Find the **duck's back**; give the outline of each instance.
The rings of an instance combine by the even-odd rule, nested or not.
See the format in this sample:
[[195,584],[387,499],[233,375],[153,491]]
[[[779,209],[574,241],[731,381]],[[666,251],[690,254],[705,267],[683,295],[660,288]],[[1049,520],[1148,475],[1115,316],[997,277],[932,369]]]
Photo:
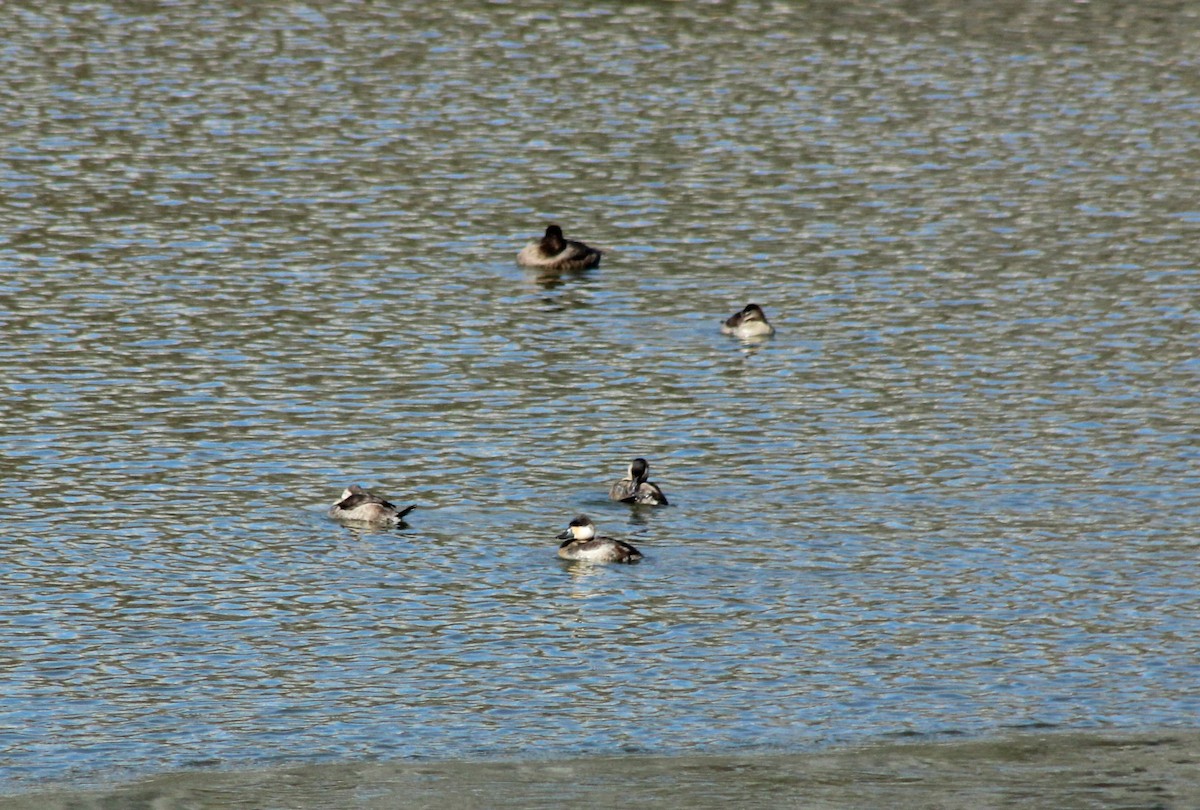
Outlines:
[[629,563],[641,560],[643,556],[639,551],[630,545],[621,541],[606,537],[600,537],[585,541],[575,541],[560,547],[557,555],[565,559],[593,562],[616,562]]
[[635,496],[634,481],[629,478],[624,478],[611,485],[609,496],[612,501],[625,501]]
[[634,497],[634,501],[639,504],[650,505],[668,505],[668,501],[665,495],[657,485],[651,482],[643,482],[639,487]]
[[531,242],[518,253],[518,265],[559,270],[580,270],[593,268],[599,265],[604,252],[577,241],[566,241],[561,250],[555,253],[547,252],[540,242]]

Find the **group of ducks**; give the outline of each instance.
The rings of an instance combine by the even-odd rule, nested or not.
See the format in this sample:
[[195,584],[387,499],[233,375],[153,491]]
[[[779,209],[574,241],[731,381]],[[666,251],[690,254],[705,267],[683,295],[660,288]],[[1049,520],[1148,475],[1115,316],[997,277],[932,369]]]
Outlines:
[[[519,265],[554,271],[580,271],[598,266],[605,252],[581,242],[565,239],[560,225],[550,224],[540,241],[531,242],[519,252],[517,259]],[[555,538],[563,541],[557,551],[559,558],[579,561],[632,563],[643,559],[643,555],[631,545],[615,538],[597,535],[594,522],[584,514],[571,521],[566,531]],[[402,509],[355,484],[346,489],[328,512],[331,517],[342,522],[392,527],[404,524],[404,517],[415,509],[415,504]],[[627,476],[611,485],[609,495],[611,500],[640,506],[667,506],[669,501],[658,485],[648,480],[649,466],[644,458],[636,458],[629,465]],[[721,327],[723,333],[745,339],[765,337],[775,332],[759,305],[751,303],[724,321]]]
[[[605,252],[579,241],[566,239],[560,226],[551,223],[546,229],[544,236],[538,241],[531,242],[518,253],[517,260],[519,265],[550,271],[574,272],[593,268],[599,265]],[[724,321],[721,328],[723,333],[746,339],[765,337],[773,334],[775,330],[758,304],[751,303]]]
[[[594,522],[585,515],[581,515],[570,522],[567,530],[556,538],[564,541],[558,549],[558,556],[564,559],[594,562],[615,562],[632,563],[642,559],[643,555],[630,544],[607,536],[597,536]],[[329,516],[344,523],[390,527],[405,525],[404,517],[415,509],[416,504],[400,509],[384,498],[355,484],[345,489],[337,502],[330,507]],[[634,505],[651,506],[669,506],[668,499],[657,484],[648,480],[649,466],[644,458],[636,458],[629,465],[627,476],[612,484],[609,493],[611,500]]]

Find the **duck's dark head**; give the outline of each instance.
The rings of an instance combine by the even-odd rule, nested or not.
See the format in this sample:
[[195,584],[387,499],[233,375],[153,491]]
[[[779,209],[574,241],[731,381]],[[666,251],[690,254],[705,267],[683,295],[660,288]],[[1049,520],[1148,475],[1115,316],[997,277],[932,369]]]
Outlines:
[[542,251],[549,255],[557,254],[563,251],[566,245],[564,236],[561,227],[556,224],[551,224],[547,228],[540,244]]
[[637,458],[630,464],[629,471],[629,476],[637,485],[646,480],[648,476],[648,464],[644,458]]
[[765,314],[760,306],[754,303],[750,303],[744,307],[740,314],[743,320],[753,320],[766,321]]
[[725,325],[730,328],[736,328],[745,322],[750,321],[766,321],[765,315],[760,306],[754,303],[749,303],[742,310],[729,317],[725,322]]
[[366,491],[359,485],[355,484],[345,488],[337,504],[338,507],[346,509],[351,508],[364,500],[366,496]]
[[595,527],[591,519],[585,515],[581,515],[570,522],[567,530],[561,534],[557,536],[557,539],[570,541],[575,540],[586,541],[595,536]]

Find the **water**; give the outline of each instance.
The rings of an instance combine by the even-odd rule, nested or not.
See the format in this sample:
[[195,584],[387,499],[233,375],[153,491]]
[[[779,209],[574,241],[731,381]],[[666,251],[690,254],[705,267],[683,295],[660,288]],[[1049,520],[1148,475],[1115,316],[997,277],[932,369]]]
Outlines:
[[[722,791],[744,788],[726,757],[837,757],[893,739],[969,739],[987,767],[1009,767],[990,741],[1054,731],[1058,755],[1086,770],[1092,749],[1196,728],[1198,456],[1194,156],[1200,146],[1194,12],[1165,3],[923,7],[743,4],[197,4],[4,6],[0,151],[1,491],[8,506],[0,595],[0,785],[8,794],[155,778],[183,770],[266,773],[275,788],[292,768],[335,768],[341,783],[375,763],[401,774],[412,760],[446,762],[450,795],[488,777],[485,762],[611,762],[609,774],[711,768]],[[549,278],[516,267],[515,252],[550,221],[611,252],[598,270]],[[553,538],[581,511],[647,554],[639,566],[590,568],[558,562]],[[329,523],[323,511],[351,481],[419,506],[407,530],[359,532]],[[638,512],[606,501],[607,486],[640,454],[673,506]],[[779,334],[757,345],[724,337],[717,324],[751,300],[763,305]],[[311,804],[339,804],[313,787]],[[956,773],[940,755],[931,773]]]
[[1086,810],[1100,806],[1136,808],[1195,807],[1200,794],[1195,776],[1196,734],[1112,738],[1102,735],[1038,734],[976,742],[884,744],[805,755],[593,757],[553,760],[356,763],[352,765],[319,765],[230,773],[190,773],[165,775],[109,790],[41,792],[4,803],[11,810],[81,810],[117,807],[141,808],[434,807],[461,808],[597,806],[678,807],[781,807],[830,808],[891,806],[903,808],[966,807],[976,808],[1055,807]]

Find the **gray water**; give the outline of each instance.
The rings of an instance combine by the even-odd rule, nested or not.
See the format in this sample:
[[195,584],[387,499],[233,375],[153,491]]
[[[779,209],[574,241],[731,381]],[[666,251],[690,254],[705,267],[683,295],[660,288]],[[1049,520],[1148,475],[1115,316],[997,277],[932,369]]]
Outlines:
[[885,744],[846,748],[820,753],[663,757],[595,756],[554,760],[401,762],[312,765],[228,773],[196,772],[162,775],[115,788],[40,792],[4,802],[6,810],[111,810],[115,808],[380,808],[557,808],[561,807],[748,808],[779,807],[824,808],[864,807],[937,808],[1055,808],[1087,810],[1107,806],[1126,808],[1196,807],[1200,802],[1200,781],[1196,777],[1200,738],[1194,733],[1114,737],[1092,734],[1032,734],[974,742]]
[[[608,762],[613,776],[721,757],[831,755],[902,740],[978,739],[983,763],[1005,769],[988,741],[1051,732],[1072,751],[1196,729],[1200,484],[1195,177],[1200,146],[1197,10],[1171,3],[848,4],[191,2],[176,4],[5,4],[0,13],[0,367],[0,490],[7,508],[0,574],[0,790],[72,789],[196,770],[238,774],[332,767],[344,783],[373,763],[443,762],[465,790],[478,762]],[[515,252],[550,222],[610,252],[597,270],[549,277],[516,267]],[[556,560],[554,537],[581,511],[647,555],[639,566],[581,567]],[[354,481],[418,508],[402,530],[353,530],[329,522],[324,510]],[[642,455],[673,505],[639,512],[606,500],[607,485]],[[779,332],[751,345],[719,334],[719,322],[751,300],[763,305]],[[310,804],[345,804],[313,788]]]

